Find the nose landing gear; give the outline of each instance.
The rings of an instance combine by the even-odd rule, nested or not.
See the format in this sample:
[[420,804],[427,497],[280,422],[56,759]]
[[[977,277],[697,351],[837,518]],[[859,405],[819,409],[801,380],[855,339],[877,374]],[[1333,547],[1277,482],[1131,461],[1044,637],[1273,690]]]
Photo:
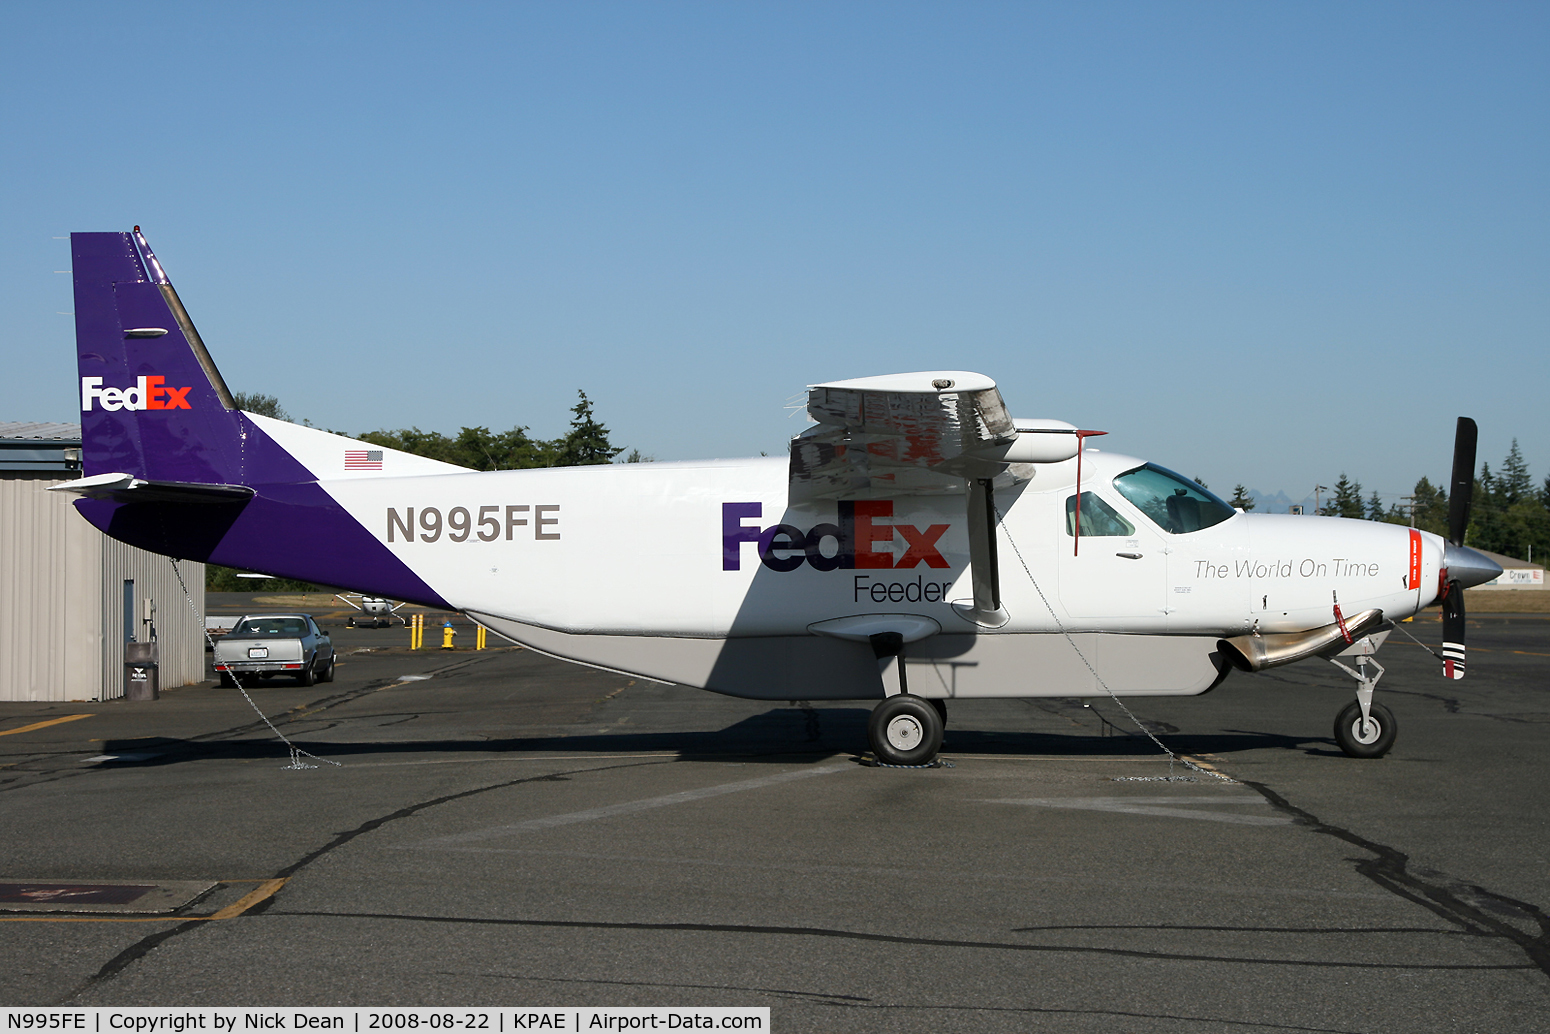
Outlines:
[[[1390,710],[1383,705],[1373,702],[1373,693],[1385,670],[1370,653],[1378,648],[1371,638],[1363,638],[1348,652],[1355,652],[1357,668],[1353,669],[1334,656],[1327,659],[1358,681],[1356,700],[1346,706],[1336,718],[1333,732],[1337,743],[1348,756],[1359,758],[1375,758],[1383,756],[1391,749],[1397,734],[1397,724]],[[1368,675],[1368,665],[1377,670],[1375,675]]]
[[1349,757],[1372,758],[1381,757],[1392,747],[1397,731],[1392,713],[1382,704],[1373,703],[1365,716],[1359,703],[1353,701],[1344,708],[1337,717],[1334,724],[1334,736],[1339,746]]

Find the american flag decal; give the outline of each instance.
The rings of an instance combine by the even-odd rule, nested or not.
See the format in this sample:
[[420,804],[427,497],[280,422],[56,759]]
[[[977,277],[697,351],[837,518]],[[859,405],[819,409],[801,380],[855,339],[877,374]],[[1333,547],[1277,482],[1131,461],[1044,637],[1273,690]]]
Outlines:
[[383,450],[344,450],[344,470],[383,470]]

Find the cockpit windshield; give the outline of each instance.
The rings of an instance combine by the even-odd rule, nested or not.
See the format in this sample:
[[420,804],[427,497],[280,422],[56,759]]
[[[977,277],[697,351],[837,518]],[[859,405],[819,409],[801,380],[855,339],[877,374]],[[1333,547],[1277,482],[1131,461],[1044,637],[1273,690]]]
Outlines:
[[1113,483],[1121,494],[1161,528],[1172,534],[1186,534],[1213,526],[1233,516],[1234,509],[1202,486],[1160,466],[1149,463],[1118,475]]

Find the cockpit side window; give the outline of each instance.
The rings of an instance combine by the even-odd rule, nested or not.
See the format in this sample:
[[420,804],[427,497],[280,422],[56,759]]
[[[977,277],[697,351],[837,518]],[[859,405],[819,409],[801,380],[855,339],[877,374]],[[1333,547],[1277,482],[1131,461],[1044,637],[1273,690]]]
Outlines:
[[[1098,496],[1091,492],[1082,492],[1080,498],[1080,529],[1082,537],[1127,536],[1134,534],[1134,527]],[[1068,536],[1073,536],[1076,525],[1078,496],[1072,495],[1066,501],[1065,531]]]
[[1150,463],[1121,474],[1112,482],[1121,494],[1161,528],[1172,534],[1186,534],[1207,528],[1226,520],[1235,514],[1233,508],[1200,485],[1162,467]]

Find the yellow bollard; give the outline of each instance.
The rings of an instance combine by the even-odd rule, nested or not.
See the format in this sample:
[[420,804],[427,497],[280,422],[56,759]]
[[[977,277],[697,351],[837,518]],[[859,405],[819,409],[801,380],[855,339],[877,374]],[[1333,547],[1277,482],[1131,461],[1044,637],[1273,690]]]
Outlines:
[[448,620],[443,626],[443,633],[441,649],[448,650],[454,649],[453,642],[453,638],[457,633]]
[[482,650],[486,649],[486,640],[487,630],[482,626],[477,627],[476,642],[476,650]]
[[423,645],[424,619],[425,615],[421,613],[412,614],[411,627],[411,649],[415,650],[420,649]]

